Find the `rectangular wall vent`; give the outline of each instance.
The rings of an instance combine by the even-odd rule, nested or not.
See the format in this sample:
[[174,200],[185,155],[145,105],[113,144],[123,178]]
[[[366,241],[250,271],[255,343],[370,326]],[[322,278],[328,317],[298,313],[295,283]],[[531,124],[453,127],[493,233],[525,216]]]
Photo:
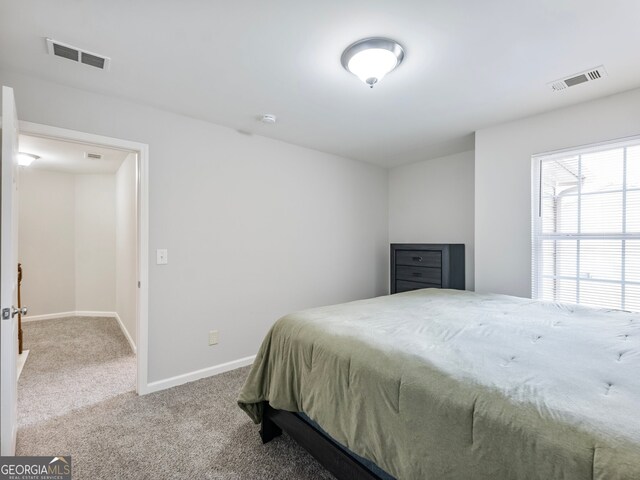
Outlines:
[[110,65],[110,58],[105,56],[94,53],[48,38],[47,37],[46,41],[49,54],[57,56],[71,60],[104,70],[108,70]]
[[559,91],[571,87],[599,79],[607,76],[607,72],[603,65],[572,75],[568,77],[551,82],[547,84],[553,91]]
[[86,152],[85,155],[87,159],[102,159],[102,155],[97,153],[94,153]]

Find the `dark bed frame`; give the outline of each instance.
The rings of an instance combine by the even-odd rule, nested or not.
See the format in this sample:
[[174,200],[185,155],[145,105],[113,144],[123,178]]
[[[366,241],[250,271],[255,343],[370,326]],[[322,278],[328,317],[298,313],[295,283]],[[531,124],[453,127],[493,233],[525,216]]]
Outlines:
[[265,401],[263,412],[263,418],[260,433],[263,443],[266,443],[285,432],[300,445],[304,448],[322,465],[339,480],[383,480],[341,447],[327,435],[295,413],[274,409]]

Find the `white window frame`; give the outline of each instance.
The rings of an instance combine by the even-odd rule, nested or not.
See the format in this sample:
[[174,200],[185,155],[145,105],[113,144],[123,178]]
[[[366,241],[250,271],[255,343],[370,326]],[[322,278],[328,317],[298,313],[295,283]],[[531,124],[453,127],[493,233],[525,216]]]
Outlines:
[[[541,258],[542,240],[552,240],[573,239],[577,240],[577,262],[576,279],[577,291],[576,300],[580,304],[580,240],[585,239],[612,240],[640,240],[640,233],[605,234],[587,235],[580,233],[580,206],[578,209],[578,233],[564,233],[542,234],[541,199],[541,165],[543,161],[565,158],[571,154],[581,155],[620,148],[640,145],[640,135],[623,138],[532,155],[531,201],[531,251],[532,255],[531,264],[531,280],[532,290],[531,294],[533,299],[540,299],[542,277],[542,262],[537,260]],[[622,252],[622,273],[620,281],[603,281],[621,285],[622,304],[624,307],[625,295],[625,285],[640,283],[626,281],[624,276],[625,260],[625,244],[623,241]],[[623,209],[626,210],[627,190],[626,173],[626,149],[625,151],[625,167],[623,173]],[[626,213],[623,217],[623,232],[626,232]],[[581,196],[579,183],[578,203],[580,205]]]

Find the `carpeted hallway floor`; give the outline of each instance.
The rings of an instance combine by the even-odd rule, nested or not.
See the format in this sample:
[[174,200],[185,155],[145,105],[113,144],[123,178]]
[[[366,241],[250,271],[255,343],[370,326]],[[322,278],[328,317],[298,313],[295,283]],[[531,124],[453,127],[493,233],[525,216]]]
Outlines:
[[135,359],[115,320],[99,318],[71,318],[24,323],[25,348],[31,351],[19,381],[19,423],[17,455],[72,455],[74,480],[124,479],[250,479],[333,479],[309,454],[284,435],[265,445],[260,444],[258,429],[236,405],[236,396],[249,369],[241,369],[142,397],[135,395]]

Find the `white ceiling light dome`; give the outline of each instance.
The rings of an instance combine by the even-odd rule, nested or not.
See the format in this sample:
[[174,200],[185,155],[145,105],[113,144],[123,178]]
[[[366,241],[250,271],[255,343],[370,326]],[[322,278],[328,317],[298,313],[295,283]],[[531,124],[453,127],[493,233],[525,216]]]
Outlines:
[[383,78],[387,74],[396,68],[404,60],[404,48],[397,42],[388,38],[376,37],[361,39],[347,47],[343,53],[341,58],[341,62],[344,68],[355,75],[371,88]]

